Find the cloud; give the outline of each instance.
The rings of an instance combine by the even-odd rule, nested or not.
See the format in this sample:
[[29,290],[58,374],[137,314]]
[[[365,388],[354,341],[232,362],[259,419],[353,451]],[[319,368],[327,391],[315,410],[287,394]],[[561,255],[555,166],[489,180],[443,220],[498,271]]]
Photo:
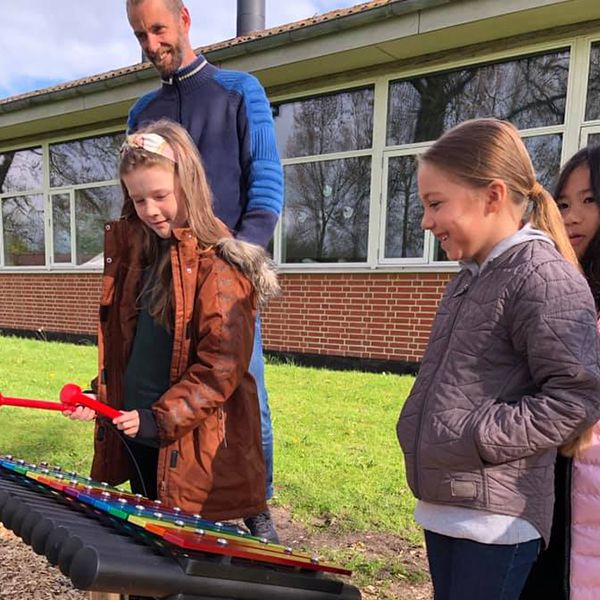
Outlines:
[[[129,28],[125,13],[125,0],[20,0],[16,2],[0,0],[0,21],[3,25],[0,40],[0,98],[134,64],[140,60],[140,49]],[[236,0],[218,0],[214,3],[207,0],[186,0],[192,18],[191,42],[195,47],[235,37],[236,15]],[[287,2],[279,0],[266,0],[266,26],[270,27],[310,17],[337,8],[351,6],[359,2],[348,0],[296,0]]]

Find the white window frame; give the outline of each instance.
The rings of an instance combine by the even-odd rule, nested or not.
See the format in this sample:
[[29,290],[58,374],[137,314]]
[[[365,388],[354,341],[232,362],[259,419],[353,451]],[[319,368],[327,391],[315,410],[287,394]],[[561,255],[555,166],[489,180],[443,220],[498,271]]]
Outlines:
[[361,271],[396,272],[400,271],[417,272],[439,272],[454,271],[458,269],[458,263],[451,261],[434,261],[435,241],[429,231],[425,233],[424,258],[385,258],[385,226],[387,203],[387,172],[389,158],[393,156],[414,155],[426,149],[432,142],[386,146],[388,98],[390,82],[414,78],[462,68],[473,68],[490,63],[514,60],[534,54],[564,50],[569,51],[569,68],[566,97],[565,118],[562,124],[519,130],[523,138],[553,134],[562,134],[561,165],[579,146],[579,132],[584,116],[591,43],[600,39],[599,35],[573,35],[539,43],[524,44],[507,50],[487,52],[475,57],[463,58],[452,61],[434,61],[428,65],[400,70],[369,78],[358,78],[336,84],[290,92],[271,98],[274,104],[297,101],[308,97],[347,91],[370,86],[374,87],[373,139],[372,148],[368,151],[358,151],[282,160],[283,165],[314,160],[327,160],[370,153],[372,157],[368,255],[366,263],[346,263],[342,265],[332,263],[290,264],[282,262],[282,225],[278,223],[274,244],[274,256],[281,272],[328,272]]
[[[42,272],[65,273],[98,273],[102,271],[102,267],[77,266],[76,261],[75,194],[77,190],[116,185],[120,183],[118,179],[72,185],[66,185],[54,187],[50,187],[50,165],[49,160],[50,146],[54,144],[71,142],[106,135],[125,133],[125,128],[114,125],[75,133],[52,136],[39,141],[26,144],[0,146],[0,153],[24,150],[41,147],[42,153],[43,185],[40,189],[14,193],[8,192],[0,194],[0,204],[4,198],[10,198],[20,196],[41,195],[43,199],[44,214],[45,258],[45,266],[8,266],[4,264],[4,242],[2,216],[0,209],[0,273],[29,273]],[[71,223],[71,263],[54,263],[54,256],[52,221],[52,195],[70,193]],[[103,237],[103,231],[99,231],[99,236]]]
[[[385,258],[385,221],[387,201],[387,172],[389,160],[392,156],[415,154],[429,146],[433,142],[392,146],[386,146],[388,97],[390,82],[398,80],[409,79],[462,68],[474,68],[487,63],[517,59],[528,55],[565,49],[570,52],[569,69],[564,122],[562,124],[519,131],[523,138],[549,134],[562,134],[561,165],[586,142],[591,133],[600,133],[600,120],[585,121],[585,112],[590,61],[591,45],[600,41],[600,33],[575,33],[539,43],[526,43],[515,45],[508,50],[484,51],[476,58],[471,55],[450,60],[441,56],[427,64],[407,67],[403,65],[383,74],[345,76],[332,83],[309,88],[305,85],[289,87],[286,92],[271,97],[272,104],[300,101],[312,97],[370,87],[374,89],[372,148],[320,155],[282,159],[283,166],[363,156],[371,156],[371,170],[367,261],[358,263],[282,263],[283,233],[282,218],[276,227],[274,239],[274,257],[281,272],[299,273],[352,272],[435,272],[456,271],[458,263],[433,261],[434,241],[429,232],[425,233],[424,258]],[[0,153],[42,146],[44,161],[44,184],[42,190],[2,194],[0,199],[22,195],[43,194],[45,211],[46,266],[14,267],[4,265],[4,237],[0,210],[0,268],[2,272],[28,272],[45,271],[74,273],[99,272],[99,268],[85,268],[63,263],[54,264],[50,195],[67,192],[71,193],[72,227],[72,263],[76,261],[75,250],[74,195],[75,189],[118,184],[115,180],[55,188],[49,186],[49,145],[107,134],[123,133],[124,127],[108,126],[82,132],[52,137],[27,144],[0,147]]]

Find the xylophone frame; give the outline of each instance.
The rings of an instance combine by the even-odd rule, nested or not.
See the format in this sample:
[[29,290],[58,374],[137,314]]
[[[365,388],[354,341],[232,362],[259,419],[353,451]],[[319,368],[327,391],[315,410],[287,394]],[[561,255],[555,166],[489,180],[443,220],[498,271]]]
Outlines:
[[323,571],[272,565],[259,565],[254,561],[234,556],[194,552],[174,547],[146,530],[81,502],[75,497],[64,496],[38,480],[29,478],[19,472],[7,470],[0,463],[0,520],[36,552],[44,555],[68,577],[76,588],[88,591],[152,597],[173,600],[360,600],[360,593],[355,587],[324,575]]

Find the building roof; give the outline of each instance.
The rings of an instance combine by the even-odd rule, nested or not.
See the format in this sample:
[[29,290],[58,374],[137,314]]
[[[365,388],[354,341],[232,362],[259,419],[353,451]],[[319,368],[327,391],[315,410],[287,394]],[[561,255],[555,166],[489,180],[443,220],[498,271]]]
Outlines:
[[[255,41],[274,37],[283,34],[289,34],[301,30],[306,30],[319,25],[364,13],[383,6],[398,3],[410,3],[409,0],[372,0],[367,2],[343,9],[336,9],[320,15],[267,29],[197,48],[198,53],[209,54],[243,45]],[[140,78],[144,78],[144,72],[150,72],[152,76],[156,75],[150,62],[144,62],[105,72],[91,76],[70,81],[52,86],[5,98],[0,101],[0,107],[10,104],[21,104],[21,101],[32,99],[39,96],[46,96],[54,93],[115,79],[128,75],[140,74]],[[421,8],[428,2],[421,2],[414,10]]]

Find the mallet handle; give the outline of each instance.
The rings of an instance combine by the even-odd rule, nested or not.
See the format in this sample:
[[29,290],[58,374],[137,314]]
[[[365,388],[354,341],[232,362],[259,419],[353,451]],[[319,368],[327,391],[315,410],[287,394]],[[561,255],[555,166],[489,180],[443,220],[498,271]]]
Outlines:
[[22,407],[35,408],[49,410],[63,411],[71,408],[70,406],[63,403],[35,400],[3,396],[0,392],[0,406],[5,405]]

